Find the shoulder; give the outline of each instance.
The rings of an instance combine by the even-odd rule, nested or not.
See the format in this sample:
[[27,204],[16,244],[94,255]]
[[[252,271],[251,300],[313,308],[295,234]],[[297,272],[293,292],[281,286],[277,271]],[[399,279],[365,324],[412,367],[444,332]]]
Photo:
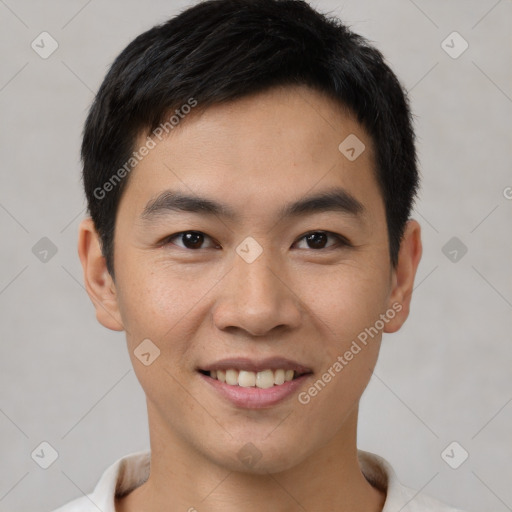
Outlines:
[[[454,508],[451,506],[441,502],[428,495],[409,488],[405,486],[401,486],[401,494],[405,505],[401,512],[465,512],[460,509]],[[387,512],[386,507],[382,512]]]
[[90,500],[90,499],[85,496],[71,501],[57,509],[51,512],[93,512],[98,510],[94,504]]
[[115,512],[115,495],[129,492],[144,482],[149,475],[150,461],[150,451],[142,451],[129,454],[117,460],[109,467],[105,470],[94,489],[91,493],[75,499],[52,511],[53,512],[98,512],[99,509],[103,512]]
[[366,451],[358,450],[358,458],[361,470],[367,480],[374,486],[378,488],[386,494],[386,498],[382,512],[395,512],[399,510],[402,512],[465,512],[461,510],[443,503],[426,494],[402,485],[391,465],[383,458],[375,454]]

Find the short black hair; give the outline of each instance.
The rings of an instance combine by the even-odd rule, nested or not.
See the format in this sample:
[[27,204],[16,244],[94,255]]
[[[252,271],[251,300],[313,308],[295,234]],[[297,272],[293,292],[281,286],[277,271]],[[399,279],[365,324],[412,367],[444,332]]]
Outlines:
[[178,125],[169,116],[178,120],[196,105],[203,109],[280,86],[305,85],[324,93],[349,109],[370,135],[375,147],[375,173],[385,203],[391,263],[396,266],[401,239],[413,205],[419,182],[412,117],[406,92],[380,52],[361,36],[353,32],[336,17],[320,13],[303,0],[206,0],[190,7],[171,19],[139,35],[122,51],[112,64],[94,100],[85,123],[81,153],[83,164],[83,180],[89,211],[101,241],[102,251],[109,272],[114,278],[113,245],[117,208],[130,171],[137,163],[134,153],[136,142],[141,135],[149,136],[164,122],[168,131]]

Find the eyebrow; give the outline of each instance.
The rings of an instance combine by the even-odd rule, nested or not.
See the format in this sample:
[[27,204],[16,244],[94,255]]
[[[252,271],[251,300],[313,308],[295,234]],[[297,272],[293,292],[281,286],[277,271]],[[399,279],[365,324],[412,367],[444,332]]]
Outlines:
[[[238,215],[230,206],[208,198],[184,194],[176,191],[166,190],[148,202],[140,216],[142,220],[148,222],[158,217],[167,215],[172,212],[181,212],[220,217],[233,221],[237,219]],[[363,204],[343,188],[336,188],[313,195],[285,205],[279,210],[277,215],[279,220],[326,212],[338,212],[356,217],[364,215],[365,211]]]

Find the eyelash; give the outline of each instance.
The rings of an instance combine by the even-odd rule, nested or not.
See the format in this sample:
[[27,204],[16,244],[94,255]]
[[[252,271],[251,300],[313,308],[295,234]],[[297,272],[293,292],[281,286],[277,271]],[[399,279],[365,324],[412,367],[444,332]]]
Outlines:
[[[336,244],[324,248],[316,249],[309,249],[316,252],[334,249],[342,249],[348,247],[354,247],[349,240],[341,235],[327,231],[318,230],[316,231],[311,231],[306,233],[299,238],[296,243],[305,239],[312,234],[324,234],[337,240]],[[185,231],[173,234],[163,239],[159,245],[166,246],[170,244],[175,245],[171,241],[176,238],[191,233],[198,235],[202,235],[210,240],[214,240],[203,232],[191,230],[192,231]],[[192,249],[185,247],[177,246],[184,250],[197,251],[201,249]]]

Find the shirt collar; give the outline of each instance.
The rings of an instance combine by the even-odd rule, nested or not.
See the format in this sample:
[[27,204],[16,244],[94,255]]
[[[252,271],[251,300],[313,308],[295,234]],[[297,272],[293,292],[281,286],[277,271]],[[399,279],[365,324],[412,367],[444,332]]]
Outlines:
[[[383,458],[375,454],[358,449],[358,458],[361,471],[370,484],[382,491],[386,496],[382,512],[414,512],[419,511],[458,512],[453,508],[449,507],[427,496],[418,493],[402,485],[390,464]],[[115,497],[125,495],[144,483],[148,479],[150,472],[150,451],[138,451],[125,456],[119,459],[104,472],[92,494],[81,499],[89,500],[104,512],[115,512]]]

